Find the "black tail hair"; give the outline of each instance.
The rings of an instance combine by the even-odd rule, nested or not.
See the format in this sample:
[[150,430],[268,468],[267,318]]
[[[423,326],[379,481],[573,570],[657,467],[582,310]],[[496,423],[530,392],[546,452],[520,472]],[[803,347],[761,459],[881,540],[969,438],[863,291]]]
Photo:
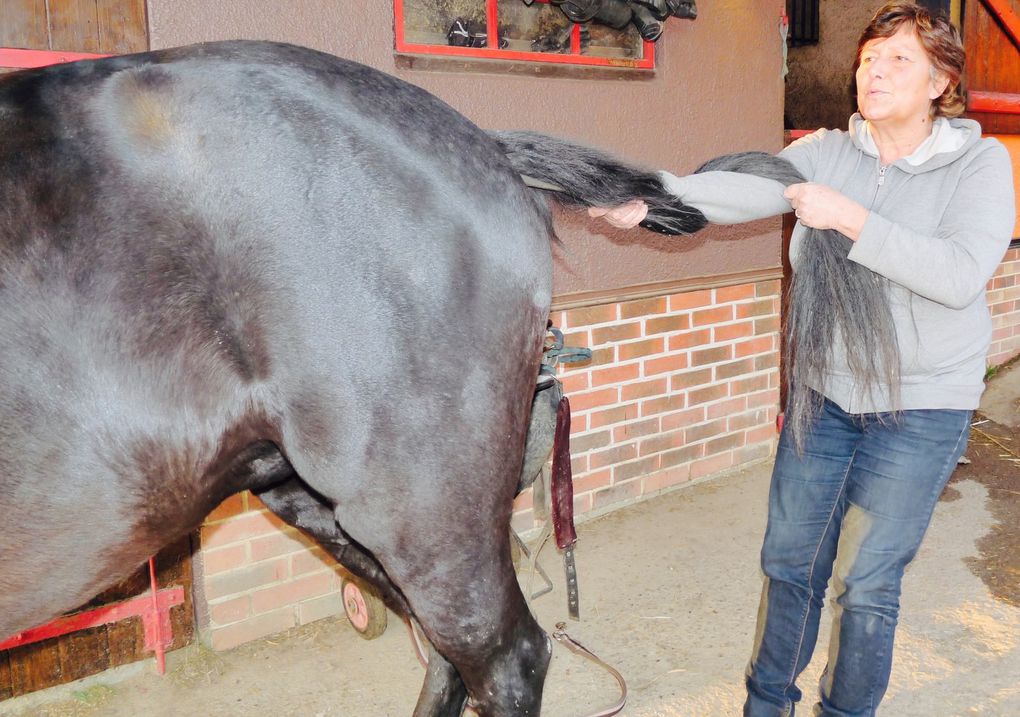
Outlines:
[[520,131],[489,131],[489,135],[500,145],[515,171],[522,175],[530,186],[549,191],[552,198],[562,204],[588,207],[593,206],[614,207],[636,198],[642,199],[648,204],[649,212],[641,226],[661,233],[673,235],[690,234],[704,227],[708,222],[700,211],[683,203],[680,198],[666,190],[655,172],[630,165],[602,151],[544,134]]
[[785,159],[763,152],[742,152],[720,156],[710,160],[697,169],[694,173],[700,173],[710,171],[727,171],[745,173],[775,180],[787,185],[806,181],[801,174]]

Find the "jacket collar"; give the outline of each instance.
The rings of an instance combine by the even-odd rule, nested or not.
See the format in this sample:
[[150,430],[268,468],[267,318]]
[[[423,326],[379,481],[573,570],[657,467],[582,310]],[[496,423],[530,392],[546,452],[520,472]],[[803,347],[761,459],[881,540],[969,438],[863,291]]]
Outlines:
[[[892,164],[910,173],[920,173],[932,170],[950,163],[963,154],[981,139],[981,126],[973,120],[938,117],[933,123],[931,135],[911,154]],[[870,122],[864,119],[858,112],[849,119],[849,134],[855,146],[866,155],[879,158],[879,151],[870,130]]]

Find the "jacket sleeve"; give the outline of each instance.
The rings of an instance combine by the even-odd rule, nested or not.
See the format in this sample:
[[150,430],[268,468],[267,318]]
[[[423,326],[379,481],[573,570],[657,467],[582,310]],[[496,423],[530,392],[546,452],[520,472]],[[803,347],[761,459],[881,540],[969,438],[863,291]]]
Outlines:
[[965,170],[934,235],[928,236],[871,212],[858,239],[848,254],[848,258],[924,297],[953,309],[962,309],[977,300],[994,273],[1009,243],[1015,220],[1015,203],[1010,159],[1004,147],[995,140],[986,140],[986,149],[979,153]]
[[[791,211],[791,204],[783,196],[785,185],[775,180],[749,174],[730,171],[711,171],[679,176],[664,171],[659,173],[666,190],[678,196],[687,204],[700,210],[712,224],[734,224],[752,221],[785,213]],[[803,177],[810,178],[814,173],[814,168],[826,130],[821,130],[793,143],[778,155],[791,162]]]
[[785,213],[791,210],[789,202],[783,197],[784,185],[778,181],[753,175],[729,171],[711,171],[678,177],[664,171],[659,173],[663,184],[667,190],[681,198],[684,203],[701,211],[710,222],[716,224],[737,224]]

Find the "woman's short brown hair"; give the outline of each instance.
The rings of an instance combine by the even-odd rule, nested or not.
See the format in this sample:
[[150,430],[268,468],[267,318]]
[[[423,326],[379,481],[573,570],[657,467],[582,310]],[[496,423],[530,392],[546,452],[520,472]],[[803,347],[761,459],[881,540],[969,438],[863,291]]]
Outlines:
[[925,8],[912,2],[899,0],[887,4],[877,11],[859,39],[854,67],[855,75],[860,63],[860,56],[865,44],[874,39],[891,37],[905,25],[912,26],[934,69],[943,74],[949,81],[942,95],[931,103],[933,116],[957,117],[965,111],[966,93],[964,86],[964,74],[965,54],[959,31],[944,16],[931,13]]

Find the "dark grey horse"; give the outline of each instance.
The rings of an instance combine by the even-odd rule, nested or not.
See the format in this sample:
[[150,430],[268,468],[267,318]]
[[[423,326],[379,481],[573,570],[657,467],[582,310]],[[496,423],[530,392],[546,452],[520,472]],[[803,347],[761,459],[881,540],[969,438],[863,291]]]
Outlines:
[[535,134],[488,135],[420,89],[363,66],[292,45],[217,43],[21,72],[0,78],[0,576],[0,638],[83,603],[201,521],[224,497],[252,489],[280,516],[310,534],[347,568],[379,585],[390,604],[417,619],[434,648],[415,715],[459,715],[470,696],[482,715],[537,715],[551,644],[528,610],[511,566],[507,527],[520,474],[551,291],[550,222],[545,199],[521,181],[521,172],[564,188],[557,198],[573,204],[611,204],[642,196],[653,206],[648,225],[674,234],[697,230],[705,218],[664,193],[657,178],[582,148]]

